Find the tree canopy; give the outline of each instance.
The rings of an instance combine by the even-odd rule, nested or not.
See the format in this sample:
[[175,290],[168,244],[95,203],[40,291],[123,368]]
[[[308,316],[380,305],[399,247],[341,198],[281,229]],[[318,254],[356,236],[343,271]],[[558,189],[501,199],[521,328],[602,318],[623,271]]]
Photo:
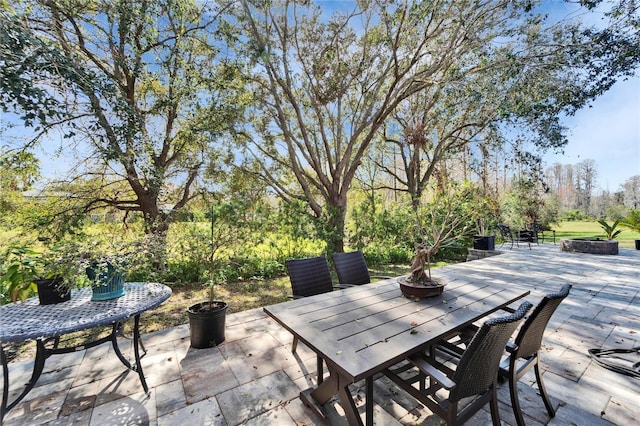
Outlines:
[[[547,22],[547,17],[535,11],[537,2],[487,1],[446,1],[426,2],[374,1],[353,3],[351,9],[330,12],[314,4],[282,0],[265,3],[243,2],[237,19],[245,38],[237,51],[253,59],[250,81],[257,99],[252,107],[253,119],[245,129],[247,154],[260,164],[259,174],[285,199],[305,200],[316,218],[324,225],[329,251],[342,251],[347,193],[364,157],[372,148],[374,139],[384,132],[388,140],[401,144],[406,174],[393,177],[406,185],[414,200],[418,200],[438,163],[459,153],[484,130],[523,124],[535,145],[543,149],[561,148],[566,141],[559,116],[572,113],[609,88],[615,79],[633,72],[638,62],[638,36],[616,21],[602,31],[587,27],[576,21]],[[521,150],[522,158],[531,158],[525,150]],[[387,155],[381,157],[388,165],[391,158]]]
[[[47,130],[55,126],[63,126],[69,145],[88,147],[82,162],[68,180],[91,177],[75,197],[78,209],[85,212],[108,206],[127,212],[141,212],[149,232],[165,233],[170,213],[178,210],[196,195],[205,166],[221,157],[217,143],[230,123],[241,114],[243,89],[236,60],[220,53],[225,47],[224,7],[189,0],[146,2],[100,0],[89,2],[75,1],[63,2],[20,1],[9,15],[13,26],[3,28],[3,48],[10,48],[15,41],[23,50],[7,58],[11,73],[3,82],[3,95],[25,111],[27,121],[33,114]],[[63,121],[49,120],[47,111],[58,111],[61,107],[65,114]],[[25,50],[30,61],[22,64],[21,57]],[[12,34],[16,34],[29,43],[17,42]]]
[[[0,24],[0,97],[5,111],[18,112],[25,125],[36,127],[36,140],[48,140],[53,129],[61,129],[65,142],[62,151],[81,157],[64,187],[73,189],[74,196],[64,208],[84,213],[109,206],[125,212],[141,212],[148,232],[164,234],[171,216],[207,188],[209,177],[233,192],[239,188],[254,197],[256,180],[228,183],[243,175],[225,168],[236,159],[241,171],[263,181],[288,203],[305,203],[330,251],[343,251],[348,194],[359,169],[372,156],[376,167],[391,174],[395,189],[407,190],[416,209],[431,179],[466,154],[484,160],[505,150],[508,142],[521,161],[536,162],[535,149],[561,149],[567,138],[559,118],[587,105],[619,79],[634,74],[639,63],[640,47],[638,9],[635,0],[622,0],[609,6],[606,23],[597,29],[574,19],[550,20],[541,2],[500,0],[381,1],[345,2],[338,9],[329,4],[283,0],[215,3],[192,0],[141,2],[122,0],[69,1],[63,2],[20,0],[4,7]],[[385,145],[396,148],[403,162],[398,168]],[[602,6],[600,0],[583,4],[583,11]]]

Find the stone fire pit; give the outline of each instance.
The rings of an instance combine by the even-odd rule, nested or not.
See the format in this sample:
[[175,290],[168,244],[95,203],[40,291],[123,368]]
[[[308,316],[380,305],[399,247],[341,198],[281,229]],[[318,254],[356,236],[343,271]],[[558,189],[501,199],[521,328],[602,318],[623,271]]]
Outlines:
[[618,241],[614,240],[588,239],[563,239],[561,242],[561,250],[567,252],[573,252],[597,254],[618,255]]

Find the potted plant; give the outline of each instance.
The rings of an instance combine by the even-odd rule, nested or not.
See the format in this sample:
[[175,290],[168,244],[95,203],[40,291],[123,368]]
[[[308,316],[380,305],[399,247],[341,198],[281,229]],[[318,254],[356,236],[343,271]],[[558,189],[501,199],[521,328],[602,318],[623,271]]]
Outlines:
[[7,250],[5,268],[0,279],[7,291],[10,301],[15,302],[19,300],[24,300],[35,292],[37,292],[41,305],[59,303],[70,299],[70,289],[85,284],[80,273],[82,263],[59,247],[50,248],[42,252],[23,246],[12,246]]
[[486,250],[491,251],[495,250],[495,235],[489,235],[488,232],[485,218],[479,218],[475,221],[477,233],[473,237],[473,248],[477,250]]
[[620,219],[616,219],[613,223],[614,224],[609,225],[605,220],[598,220],[598,222],[601,226],[601,227],[605,232],[607,241],[608,240],[613,240],[623,231],[619,229],[617,229],[619,224],[620,224]]
[[127,270],[135,268],[137,257],[143,255],[144,248],[137,246],[135,242],[130,242],[123,239],[115,239],[105,243],[105,242],[95,241],[91,243],[90,247],[85,249],[83,256],[87,264],[85,269],[86,275],[90,281],[92,289],[91,301],[101,301],[114,299],[123,296],[126,292],[124,285]]
[[473,237],[473,248],[477,250],[484,250],[491,251],[495,250],[495,235],[490,233],[491,224],[494,222],[494,218],[498,216],[499,207],[495,198],[487,194],[488,195],[480,196],[476,195],[474,203],[474,221],[476,229],[476,233]]
[[238,233],[240,222],[234,205],[230,203],[223,203],[217,206],[212,206],[210,213],[210,230],[208,238],[209,254],[209,277],[205,284],[208,291],[208,300],[191,305],[187,310],[190,326],[190,335],[191,347],[196,349],[212,347],[222,343],[225,339],[225,333],[226,313],[229,305],[225,302],[217,299],[216,288],[217,283],[216,270],[216,256],[219,250],[240,237]]
[[416,213],[416,235],[418,240],[415,245],[416,251],[411,267],[411,274],[399,279],[401,290],[406,297],[417,298],[434,296],[442,293],[445,284],[431,276],[431,262],[434,256],[441,248],[454,245],[458,241],[469,237],[472,233],[474,211],[471,205],[473,194],[470,188],[455,188],[449,193],[438,193],[433,201],[420,207]]
[[[640,210],[630,210],[628,215],[620,222],[620,226],[621,225],[630,229],[636,232],[640,233]],[[640,239],[635,239],[635,246],[636,250],[640,250]]]

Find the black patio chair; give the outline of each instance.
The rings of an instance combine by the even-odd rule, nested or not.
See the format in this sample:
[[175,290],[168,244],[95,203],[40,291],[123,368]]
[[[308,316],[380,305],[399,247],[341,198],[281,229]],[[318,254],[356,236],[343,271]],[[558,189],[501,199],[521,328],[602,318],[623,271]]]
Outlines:
[[370,283],[372,278],[379,279],[387,279],[392,277],[384,276],[371,276],[369,273],[366,261],[362,252],[360,250],[344,253],[333,253],[332,258],[338,278],[339,283],[344,284],[361,285]]
[[[286,266],[291,284],[292,288],[292,294],[291,298],[296,299],[329,292],[336,288],[345,288],[349,286],[341,285],[333,285],[329,268],[326,258],[323,256],[295,259],[290,259],[286,261]],[[322,358],[317,355],[318,383],[323,382],[323,373]],[[296,354],[298,342],[298,338],[294,335],[291,352]]]
[[550,416],[554,417],[555,413],[545,388],[539,368],[539,353],[544,332],[551,317],[561,303],[568,295],[572,285],[566,283],[558,292],[547,294],[535,308],[520,329],[514,341],[505,346],[509,356],[500,363],[499,376],[508,379],[513,410],[518,426],[524,426],[524,420],[521,410],[517,390],[517,383],[523,375],[533,367],[534,369],[540,395]]
[[512,231],[508,225],[504,224],[498,224],[498,229],[501,236],[502,242],[501,247],[506,242],[510,242],[511,246],[510,249],[512,249],[515,242],[517,248],[520,242],[527,242],[529,249],[531,249],[531,243],[533,240],[532,232],[528,231],[524,231],[516,232]]
[[[528,302],[523,302],[515,312],[507,316],[487,320],[478,330],[467,347],[462,353],[454,369],[437,359],[437,350],[433,347],[428,354],[422,352],[409,357],[410,364],[402,365],[396,369],[385,370],[385,374],[398,385],[450,425],[462,424],[489,402],[490,406],[492,421],[495,426],[500,426],[497,392],[497,379],[500,360],[508,340],[532,305]],[[458,403],[464,398],[476,396],[474,401],[458,412]],[[436,393],[443,389],[448,391],[448,398]],[[419,383],[419,388],[414,387],[414,383]]]
[[329,268],[326,258],[323,256],[295,259],[290,259],[286,261],[286,266],[291,284],[292,288],[292,298],[296,299],[301,297],[305,297],[329,292],[333,290],[333,285]]
[[[572,285],[566,284],[557,292],[547,294],[528,316],[513,342],[509,342],[506,346],[508,356],[501,361],[499,371],[499,379],[509,380],[511,402],[517,424],[521,426],[525,424],[518,397],[517,383],[533,366],[541,397],[550,416],[554,417],[555,413],[545,388],[539,369],[539,351],[541,347],[543,334],[551,317],[561,303],[568,295]],[[458,336],[450,341],[443,341],[436,347],[441,353],[458,358],[462,355],[464,346],[468,343],[470,334],[479,329],[473,325],[458,334]],[[505,308],[512,313],[513,309]]]
[[[290,259],[286,261],[286,266],[291,284],[292,288],[292,294],[290,298],[296,299],[329,292],[334,289],[347,288],[347,285],[333,285],[327,259],[323,256],[295,259]],[[296,352],[298,340],[294,337],[292,348],[292,353]]]
[[536,222],[534,222],[529,224],[527,228],[530,233],[531,231],[532,238],[534,242],[538,244],[540,243],[544,243],[546,237],[545,232],[551,232],[552,234],[553,243],[555,246],[555,237],[556,233],[555,230],[549,230],[545,231],[542,225]]

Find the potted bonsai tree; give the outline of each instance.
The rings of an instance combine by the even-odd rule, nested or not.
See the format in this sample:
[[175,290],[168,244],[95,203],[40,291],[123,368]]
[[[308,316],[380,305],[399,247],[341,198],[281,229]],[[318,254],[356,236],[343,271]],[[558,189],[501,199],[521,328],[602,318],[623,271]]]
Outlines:
[[235,206],[231,203],[222,203],[210,209],[210,225],[208,247],[209,245],[209,277],[205,284],[208,295],[207,300],[191,305],[187,310],[190,326],[191,348],[206,348],[215,346],[225,341],[225,332],[226,314],[228,307],[227,303],[217,299],[216,288],[218,279],[216,273],[217,254],[223,248],[240,237],[238,232],[241,225]]
[[469,237],[473,231],[473,211],[472,204],[473,194],[471,189],[466,187],[460,188],[454,186],[449,193],[440,193],[436,195],[433,201],[421,206],[416,212],[416,231],[417,241],[415,245],[416,250],[411,267],[411,274],[398,280],[403,294],[408,297],[417,298],[432,296],[442,293],[445,284],[431,276],[431,262],[434,256],[441,248],[451,246],[461,240]]
[[[619,224],[634,231],[640,233],[640,210],[630,210],[628,214]],[[635,246],[636,250],[640,250],[640,239],[635,239]]]

